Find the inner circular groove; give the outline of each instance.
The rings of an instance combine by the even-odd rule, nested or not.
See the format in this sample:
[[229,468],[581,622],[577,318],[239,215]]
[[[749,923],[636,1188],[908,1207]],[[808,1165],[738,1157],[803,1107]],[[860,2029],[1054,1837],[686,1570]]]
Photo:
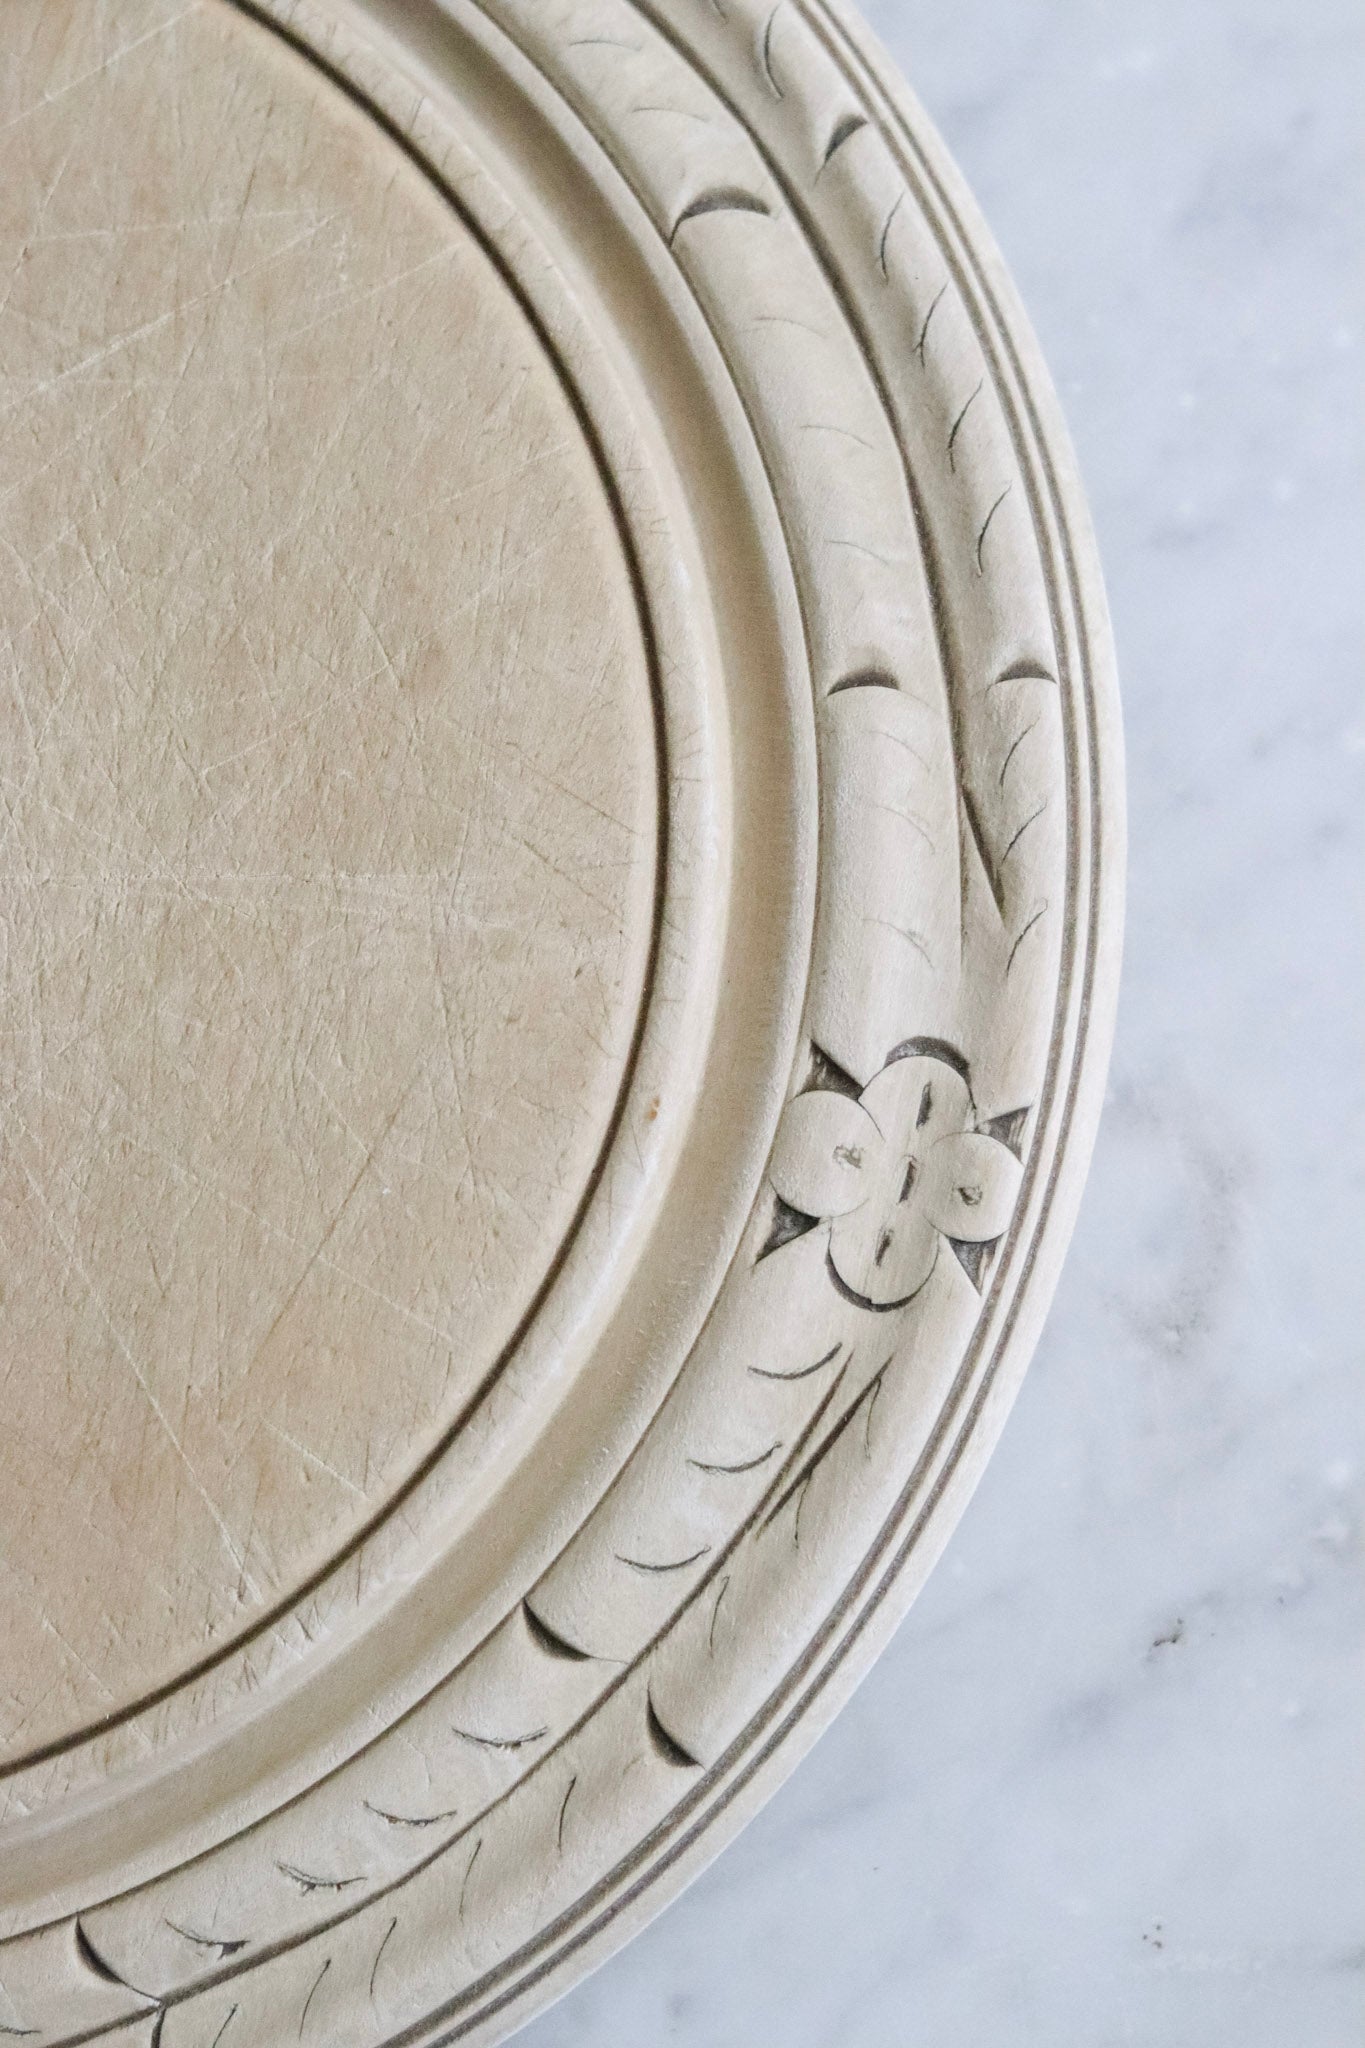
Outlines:
[[[661,1367],[673,1358],[686,1321],[709,1301],[752,1196],[754,1182],[785,1088],[811,926],[811,847],[806,843],[814,822],[812,736],[798,621],[776,524],[768,531],[761,477],[737,463],[733,420],[711,419],[719,388],[707,388],[694,357],[697,337],[676,333],[641,274],[633,275],[613,196],[600,221],[585,193],[565,193],[560,232],[570,222],[574,257],[585,253],[589,226],[602,246],[593,256],[594,341],[609,329],[645,374],[650,411],[661,401],[670,450],[664,470],[679,459],[685,480],[684,532],[660,521],[630,434],[618,417],[619,394],[606,380],[607,410],[601,411],[600,378],[588,376],[584,416],[589,408],[608,466],[624,480],[625,516],[642,567],[650,612],[663,622],[661,671],[670,753],[676,739],[688,773],[680,771],[668,803],[684,812],[682,839],[690,857],[676,881],[671,862],[661,921],[660,961],[619,1143],[613,1144],[603,1188],[610,1235],[620,1214],[620,1193],[655,1158],[655,1142],[690,1099],[690,1063],[705,1061],[706,1086],[697,1100],[697,1130],[688,1129],[684,1165],[669,1166],[666,1231],[656,1232],[667,1271],[654,1258],[611,1311],[611,1329],[573,1383],[572,1413],[560,1385],[544,1416],[538,1403],[526,1411],[541,1440],[534,1459],[511,1473],[524,1497],[521,1511],[500,1496],[490,1505],[489,1528],[461,1536],[448,1557],[432,1554],[430,1527],[422,1544],[423,1585],[371,1605],[367,1633],[349,1641],[346,1658],[309,1660],[309,1684],[285,1686],[270,1707],[270,1757],[290,1750],[286,1770],[238,1781],[265,1703],[252,1677],[250,1720],[225,1725],[214,1738],[215,1799],[228,1801],[218,1818],[229,1827],[305,1782],[298,1774],[310,1754],[334,1758],[343,1742],[333,1708],[360,1716],[356,1734],[372,1738],[377,1717],[391,1712],[390,1691],[411,1696],[436,1645],[431,1626],[421,1624],[439,1611],[446,1669],[455,1643],[443,1641],[457,1612],[461,1646],[484,1626],[484,1594],[504,1582],[483,1552],[491,1545],[499,1558],[513,1538],[521,1549],[553,1552],[593,1497],[610,1447],[628,1444],[657,1402]],[[74,1876],[75,1830],[81,1858],[118,1856],[123,1883],[145,1865],[132,1861],[171,1825],[183,1804],[176,1786],[195,1804],[191,1780],[205,1784],[202,1761],[196,1768],[138,1777],[115,1806],[103,1800],[82,1826],[75,1802],[57,1832],[45,1825],[9,1831],[10,1851],[19,1850],[18,1897],[35,1896],[25,1878],[53,1905],[52,1885],[75,1898],[91,1896]],[[689,694],[670,702],[680,678],[679,649],[700,633],[720,631],[725,650],[723,693],[711,685],[699,706]],[[710,1000],[697,1013],[691,985],[723,937],[730,994],[711,1043],[704,1022]],[[506,1418],[529,1361],[562,1324],[558,1313],[540,1316],[493,1406]],[[694,792],[736,802],[736,845],[730,858],[726,831],[687,825]],[[696,866],[733,866],[747,882],[724,906],[700,889]],[[463,1432],[430,1475],[436,1485],[451,1458],[462,1468],[486,1433],[481,1425]],[[604,1203],[589,1209],[570,1261],[600,1249]],[[735,991],[763,991],[762,1029],[745,1024]],[[688,1034],[684,1056],[677,1040],[680,992],[703,1029]],[[414,149],[448,163],[439,129],[411,138]],[[216,1671],[169,1703],[179,1715],[211,1684],[222,1691]],[[660,1328],[642,1360],[639,1310],[644,1303]],[[426,1484],[400,1520],[413,1529],[429,1514]],[[462,106],[473,84],[468,50],[454,73]],[[290,1635],[272,1627],[260,1649],[279,1639],[287,1670]],[[479,177],[449,173],[451,190],[477,188]],[[512,253],[520,288],[530,290],[517,240]],[[710,777],[697,773],[707,749],[720,743]],[[566,356],[574,382],[585,372],[571,343]],[[562,347],[561,317],[549,316],[546,329]],[[699,539],[707,558],[692,568],[688,551]],[[735,750],[736,797],[728,797],[731,749]],[[715,625],[696,612],[704,588]],[[696,518],[702,531],[689,540],[685,528]],[[728,729],[709,727],[721,709]],[[724,1133],[724,1173],[715,1170]],[[148,1717],[128,1727],[130,1744]],[[676,1160],[676,1140],[669,1141],[667,1160]],[[510,1475],[506,1457],[499,1454],[500,1473]],[[393,1533],[400,1518],[390,1517],[384,1528]]]

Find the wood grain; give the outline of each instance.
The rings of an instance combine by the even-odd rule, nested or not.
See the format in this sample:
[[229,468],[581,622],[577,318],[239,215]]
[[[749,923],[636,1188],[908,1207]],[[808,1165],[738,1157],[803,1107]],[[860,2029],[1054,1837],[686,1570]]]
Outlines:
[[6,918],[0,1357],[12,1399],[0,1443],[0,2025],[51,2044],[115,2038],[153,2048],[494,2040],[653,1912],[790,1767],[874,1652],[936,1557],[1005,1416],[1054,1285],[1098,1112],[1116,976],[1122,856],[1121,756],[1102,588],[1047,380],[987,236],[925,122],[860,27],[823,0],[111,0],[97,8],[14,0],[0,110],[0,609],[5,621],[0,899]]
[[18,3],[8,7],[0,139],[0,476],[0,669],[3,1167],[0,1171],[4,1430],[0,1437],[0,1762],[162,1684],[332,1555],[433,1441],[507,1341],[559,1246],[601,1143],[630,1045],[650,916],[655,804],[650,700],[630,587],[591,455],[530,327],[477,246],[396,151],[376,176],[374,128],[299,59],[226,10]]

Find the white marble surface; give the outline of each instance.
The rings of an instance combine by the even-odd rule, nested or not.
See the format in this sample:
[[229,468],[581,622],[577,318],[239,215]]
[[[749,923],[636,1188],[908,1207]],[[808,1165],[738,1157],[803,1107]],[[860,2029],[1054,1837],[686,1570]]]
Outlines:
[[882,0],[868,11],[949,139],[1002,243],[1041,336],[1078,445],[1105,558],[1122,664],[1130,773],[1130,908],[1125,991],[1109,1106],[1086,1207],[1050,1326],[1000,1450],[930,1587],[843,1717],[741,1839],[640,1939],[519,2037],[539,2048],[1358,2048],[1365,2035],[1365,1821],[1359,1673],[1362,1329],[1360,856],[1362,709],[1361,305],[1352,292],[1364,10],[1345,0]]

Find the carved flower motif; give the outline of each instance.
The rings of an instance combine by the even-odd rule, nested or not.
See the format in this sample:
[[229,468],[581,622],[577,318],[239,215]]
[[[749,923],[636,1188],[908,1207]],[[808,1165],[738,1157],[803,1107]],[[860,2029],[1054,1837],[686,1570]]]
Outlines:
[[975,1110],[965,1072],[953,1059],[920,1050],[923,1041],[913,1041],[877,1074],[858,1097],[819,1087],[796,1097],[784,1110],[769,1174],[780,1199],[802,1215],[830,1221],[829,1268],[839,1290],[862,1306],[883,1310],[902,1306],[922,1288],[933,1270],[944,1239],[963,1247],[988,1244],[1005,1232],[1022,1178],[1019,1160],[997,1136],[975,1128]]

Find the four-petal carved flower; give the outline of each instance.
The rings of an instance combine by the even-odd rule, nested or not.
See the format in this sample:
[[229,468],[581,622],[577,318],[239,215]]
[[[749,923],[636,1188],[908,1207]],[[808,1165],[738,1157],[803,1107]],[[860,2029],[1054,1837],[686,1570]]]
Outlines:
[[945,1239],[962,1246],[986,1245],[1004,1233],[1013,1209],[1023,1169],[1011,1149],[997,1137],[978,1128],[967,1074],[948,1047],[929,1053],[913,1040],[893,1056],[857,1098],[819,1086],[791,1100],[784,1112],[768,1174],[781,1200],[801,1214],[830,1222],[828,1268],[839,1291],[863,1307],[885,1310],[902,1306],[925,1286]]

